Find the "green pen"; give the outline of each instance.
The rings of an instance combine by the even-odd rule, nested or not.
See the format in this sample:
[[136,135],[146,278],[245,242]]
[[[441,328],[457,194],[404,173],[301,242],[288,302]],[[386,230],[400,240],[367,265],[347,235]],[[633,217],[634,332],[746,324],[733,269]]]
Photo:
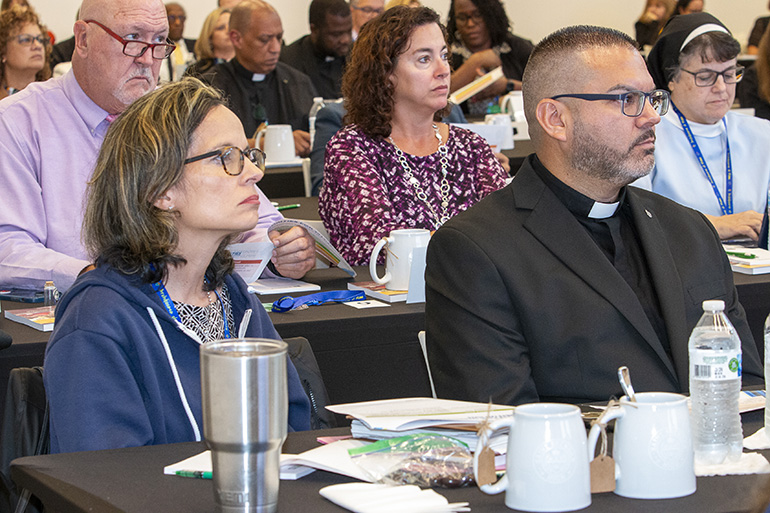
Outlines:
[[175,472],[175,475],[183,477],[188,477],[198,479],[212,479],[213,477],[211,471],[192,471],[180,470]]
[[300,204],[289,204],[291,205],[278,206],[276,210],[280,211],[291,209],[298,208],[300,207]]
[[733,256],[740,258],[749,259],[753,259],[757,258],[757,255],[747,253],[730,251],[726,251],[727,254]]

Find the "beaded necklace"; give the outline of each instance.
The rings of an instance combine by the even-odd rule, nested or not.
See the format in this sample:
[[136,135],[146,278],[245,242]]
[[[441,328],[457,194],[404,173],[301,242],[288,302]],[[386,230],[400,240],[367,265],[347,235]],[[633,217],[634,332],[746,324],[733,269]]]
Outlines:
[[448,168],[448,150],[442,138],[437,125],[432,124],[438,143],[438,150],[442,176],[440,185],[441,199],[441,215],[438,214],[432,205],[428,202],[428,195],[422,187],[419,180],[415,176],[408,162],[405,154],[396,144],[390,135],[388,139],[395,149],[398,161],[404,172],[404,178],[406,183],[414,189],[416,197],[426,206],[432,215],[434,228],[437,229],[443,225],[450,217],[448,211],[450,186],[447,178]]

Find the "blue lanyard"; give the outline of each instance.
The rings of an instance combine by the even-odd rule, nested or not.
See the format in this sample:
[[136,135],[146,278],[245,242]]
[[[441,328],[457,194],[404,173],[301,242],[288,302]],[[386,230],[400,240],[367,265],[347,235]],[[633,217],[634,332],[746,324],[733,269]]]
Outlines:
[[726,204],[722,197],[697,143],[687,120],[673,103],[671,104],[679,119],[685,134],[706,177],[711,185],[720,207],[723,216],[733,214],[733,204],[732,197],[733,187],[731,157],[729,142],[727,131],[726,122],[724,118],[722,120],[725,127],[726,149],[726,196],[727,200]]
[[366,299],[366,294],[362,291],[341,290],[322,292],[307,295],[296,298],[289,296],[284,296],[273,303],[272,312],[283,313],[306,305],[310,306],[323,304],[329,302],[340,302],[361,301]]
[[[151,285],[153,289],[159,297],[169,315],[181,324],[182,321],[177,309],[169,295],[163,283],[159,281],[154,283]],[[227,339],[231,338],[224,303],[217,290],[214,291],[222,308],[223,323],[224,331],[224,338]]]

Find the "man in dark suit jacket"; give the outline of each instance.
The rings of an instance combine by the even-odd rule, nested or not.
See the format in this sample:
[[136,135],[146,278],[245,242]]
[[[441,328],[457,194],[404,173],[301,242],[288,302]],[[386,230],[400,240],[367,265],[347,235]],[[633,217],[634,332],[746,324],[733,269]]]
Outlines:
[[309,9],[310,34],[303,36],[282,50],[280,60],[309,76],[320,96],[327,99],[335,99],[341,97],[341,82],[352,41],[352,20],[348,3],[344,0],[312,0]]
[[[616,371],[621,364],[630,367],[636,391],[688,392],[688,337],[702,313],[702,300],[721,299],[742,340],[744,384],[762,383],[762,366],[733,283],[731,269],[714,228],[702,215],[654,194],[627,186],[654,166],[654,127],[667,107],[667,97],[616,96],[631,91],[651,92],[655,86],[632,39],[616,31],[594,27],[570,27],[550,35],[534,49],[523,78],[525,111],[536,153],[529,156],[511,184],[454,218],[436,232],[429,246],[426,274],[426,322],[429,359],[438,397],[515,404],[544,400],[579,402],[603,400],[622,395]],[[616,95],[599,98],[573,95],[593,94]]]

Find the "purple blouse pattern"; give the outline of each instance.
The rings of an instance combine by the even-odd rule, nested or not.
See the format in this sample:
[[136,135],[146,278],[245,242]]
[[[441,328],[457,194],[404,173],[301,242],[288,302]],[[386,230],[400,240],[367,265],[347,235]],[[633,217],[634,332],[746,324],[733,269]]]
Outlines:
[[[334,245],[351,265],[368,265],[370,254],[376,242],[394,229],[415,228],[435,229],[434,217],[426,205],[417,197],[415,189],[407,183],[394,146],[384,138],[369,138],[355,125],[349,125],[338,132],[327,145],[323,185],[319,199],[319,213]],[[485,140],[472,132],[450,125],[447,146],[449,163],[447,177],[450,186],[448,212],[451,217],[467,209],[488,194],[504,186],[507,175]],[[420,157],[404,153],[413,174],[420,182],[434,211],[441,215],[441,165],[438,152]],[[385,260],[382,252],[380,262]]]

